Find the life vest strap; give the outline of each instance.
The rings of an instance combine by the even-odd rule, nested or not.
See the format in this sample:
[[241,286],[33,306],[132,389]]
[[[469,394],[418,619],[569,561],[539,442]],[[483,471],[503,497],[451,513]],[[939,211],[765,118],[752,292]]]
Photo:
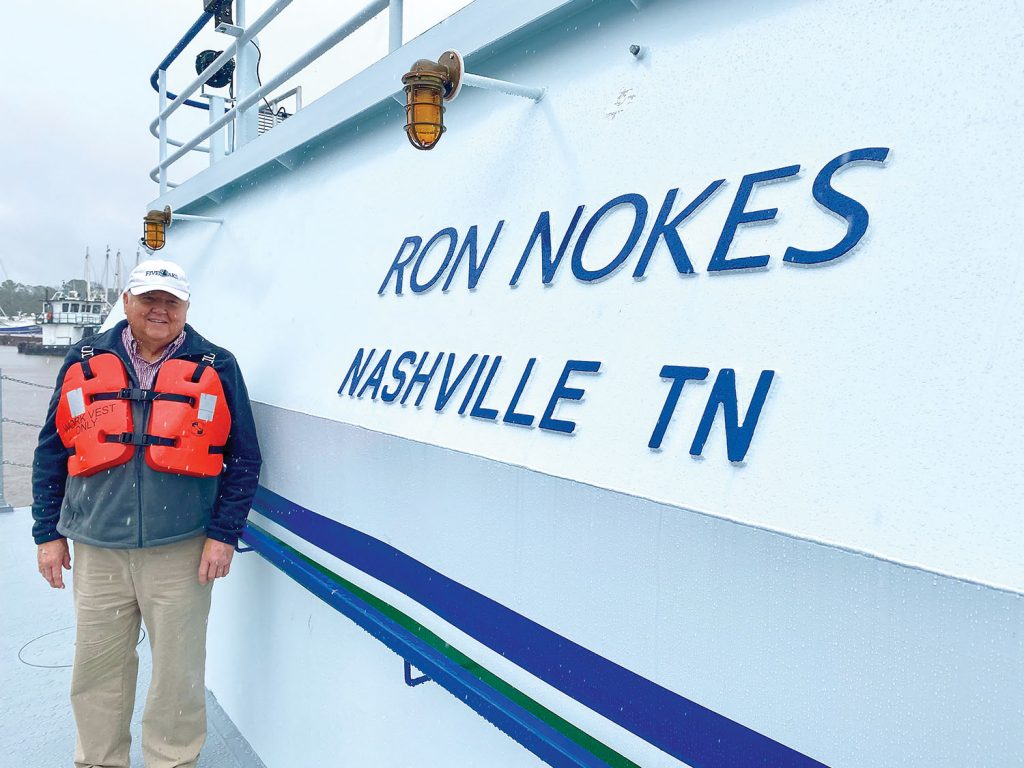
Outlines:
[[84,377],[86,381],[93,379],[95,375],[92,370],[90,363],[90,359],[94,353],[92,346],[84,346],[81,350],[82,357],[81,366]]
[[[146,434],[136,437],[132,432],[124,432],[119,434],[109,434],[105,436],[105,442],[114,443],[127,444],[139,446],[159,446],[174,447],[176,443],[174,439],[150,434]],[[223,454],[225,451],[225,445],[208,447],[208,454]],[[72,448],[71,453],[75,452]]]
[[215,360],[216,355],[213,353],[207,353],[202,358],[194,370],[190,379],[192,383],[198,383],[200,380],[206,368],[212,365]]
[[92,401],[107,400],[151,401],[158,400],[186,403],[190,406],[195,406],[195,398],[187,395],[172,393],[167,393],[137,388],[125,388],[118,391],[99,393],[92,396]]
[[166,446],[170,447],[175,445],[175,440],[171,438],[163,437],[147,434],[137,436],[130,432],[124,432],[119,434],[109,434],[104,437],[105,442],[127,444],[139,446]]

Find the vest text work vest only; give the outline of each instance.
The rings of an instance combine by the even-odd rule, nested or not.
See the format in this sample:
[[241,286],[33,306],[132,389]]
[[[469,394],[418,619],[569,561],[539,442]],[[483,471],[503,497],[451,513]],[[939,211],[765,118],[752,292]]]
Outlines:
[[[152,390],[130,388],[126,369],[119,357],[111,353],[92,354],[90,348],[83,348],[83,361],[71,366],[64,377],[56,417],[58,433],[65,447],[74,450],[68,461],[68,471],[71,476],[87,476],[129,461],[138,446],[144,447],[147,465],[158,471],[201,477],[217,476],[223,468],[222,452],[230,431],[231,419],[225,400],[223,386],[209,356],[199,363],[176,359],[165,361],[160,368]],[[150,412],[145,435],[135,436],[131,405],[132,401],[150,402]]]

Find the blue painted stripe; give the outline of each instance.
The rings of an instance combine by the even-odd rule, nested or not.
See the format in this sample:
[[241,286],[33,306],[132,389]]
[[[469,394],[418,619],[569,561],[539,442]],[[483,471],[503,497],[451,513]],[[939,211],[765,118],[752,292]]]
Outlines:
[[436,682],[550,765],[560,768],[607,768],[607,764],[474,675],[357,596],[343,589],[335,582],[263,532],[250,525],[243,537],[253,549],[315,595],[344,615],[400,656],[410,662]]
[[662,750],[696,768],[807,768],[821,763],[663,687],[583,647],[491,599],[455,581],[381,541],[285,499],[261,486],[252,508],[307,541],[403,593],[459,629],[557,689]]

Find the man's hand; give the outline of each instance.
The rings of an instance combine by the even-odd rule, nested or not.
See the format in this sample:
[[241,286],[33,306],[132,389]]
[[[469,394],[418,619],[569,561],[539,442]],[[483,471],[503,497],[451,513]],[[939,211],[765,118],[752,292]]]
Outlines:
[[39,571],[43,577],[52,587],[61,589],[65,587],[62,573],[62,569],[71,569],[71,556],[66,538],[60,538],[37,546],[37,559]]
[[218,578],[226,576],[229,571],[231,561],[235,550],[233,546],[213,539],[208,538],[205,542],[198,573],[199,582],[204,585]]

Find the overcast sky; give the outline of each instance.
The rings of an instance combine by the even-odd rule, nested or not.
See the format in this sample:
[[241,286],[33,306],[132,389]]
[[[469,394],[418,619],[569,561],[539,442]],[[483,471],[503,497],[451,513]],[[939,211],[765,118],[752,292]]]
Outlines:
[[[65,280],[82,276],[85,248],[91,251],[94,280],[102,277],[106,246],[133,264],[143,216],[158,190],[147,174],[158,161],[158,144],[147,130],[157,111],[157,96],[148,83],[154,68],[202,12],[203,0],[3,0],[4,45],[0,49],[0,192],[0,275],[22,283],[58,285]],[[259,38],[263,53],[260,72],[264,82],[364,6],[366,0],[296,0]],[[356,62],[386,54],[387,18],[386,11],[281,90],[301,83],[306,104],[356,72]],[[405,41],[433,25],[469,0],[406,0]],[[222,51],[231,41],[208,26],[169,71],[170,90],[176,91],[195,79],[194,56],[206,47]],[[171,137],[189,138],[207,119],[205,112],[188,108],[170,121]],[[250,22],[269,6],[269,0],[248,0],[247,15]],[[189,168],[171,169],[172,182],[192,172],[207,158],[202,154]]]

